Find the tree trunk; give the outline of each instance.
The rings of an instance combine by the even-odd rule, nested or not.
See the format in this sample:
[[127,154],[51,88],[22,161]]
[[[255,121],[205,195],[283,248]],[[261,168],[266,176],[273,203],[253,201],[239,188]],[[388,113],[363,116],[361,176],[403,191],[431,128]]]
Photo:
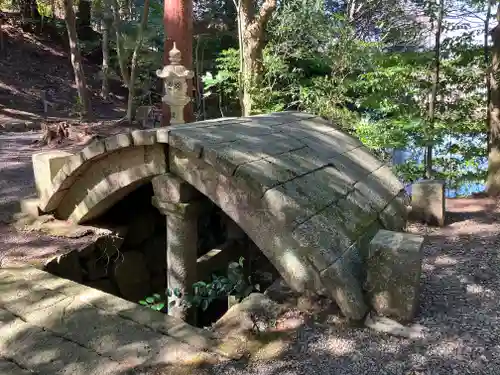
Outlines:
[[239,57],[238,85],[238,96],[240,104],[241,109],[245,108],[244,101],[243,81],[244,61],[243,38],[243,27],[241,18],[242,14],[241,8],[242,0],[232,0],[236,10],[237,28],[238,37]]
[[113,0],[112,8],[113,18],[113,27],[115,31],[116,37],[116,49],[117,55],[120,71],[124,85],[128,87],[130,77],[127,64],[128,58],[124,49],[123,44],[122,38],[120,32],[121,21],[120,16],[120,9],[117,0]]
[[491,83],[490,60],[489,40],[490,26],[490,21],[492,9],[497,0],[489,0],[487,4],[487,13],[484,25],[484,42],[483,46],[484,52],[484,58],[486,89],[487,93],[486,104],[486,141],[487,155],[490,151],[490,138],[491,116],[490,108],[491,104]]
[[[491,32],[493,44],[492,45],[491,84],[491,90],[490,121],[490,149],[488,157],[488,176],[486,186],[487,193],[491,196],[500,196],[500,96],[499,87],[500,65],[500,28],[498,24]],[[497,21],[500,21],[500,2],[497,11]]]
[[92,37],[91,18],[92,5],[90,0],[79,0],[78,7],[78,12],[77,14],[78,18],[77,27],[77,32],[79,36],[80,40],[90,40]]
[[[177,47],[181,52],[181,64],[191,71],[193,68],[193,0],[164,0],[164,15],[163,20],[165,33],[167,37],[164,43],[164,64],[169,66],[170,62],[169,54],[175,41]],[[184,108],[184,117],[186,124],[195,120],[193,104],[191,100]],[[166,126],[170,125],[171,115],[169,104],[163,103],[162,108],[162,125]],[[193,94],[193,80],[187,80],[187,93],[190,98]]]
[[[429,103],[429,110],[428,117],[430,138],[432,137],[435,119],[435,110],[439,83],[440,69],[441,45],[441,36],[444,11],[444,0],[440,0],[439,5],[436,28],[435,35],[435,46],[434,50],[435,54],[435,58],[431,93]],[[429,138],[426,155],[426,173],[425,171],[426,178],[432,178],[433,174],[433,144]]]
[[137,38],[132,57],[131,64],[131,73],[129,81],[128,90],[127,119],[131,124],[135,117],[134,93],[135,95],[135,83],[137,76],[138,60],[138,56],[142,45],[144,33],[147,27],[149,11],[149,0],[145,0],[144,4],[142,20],[139,26]]
[[89,92],[88,91],[81,57],[78,44],[78,39],[76,29],[76,19],[73,7],[73,0],[64,0],[65,10],[65,21],[68,35],[70,50],[71,62],[73,67],[75,78],[75,82],[77,89],[81,107],[81,113],[82,117],[88,118],[92,116],[92,112]]
[[243,116],[248,116],[252,114],[253,96],[253,92],[258,88],[261,81],[263,68],[262,61],[262,54],[264,43],[263,41],[248,35],[243,37],[243,106],[242,108]]
[[37,33],[40,33],[40,24],[41,16],[38,10],[38,6],[36,0],[24,0],[20,2],[21,19],[24,26],[27,22],[30,26],[30,29],[33,30],[33,26],[35,27],[34,31]]
[[359,4],[357,0],[349,0],[351,1],[347,1],[346,8],[346,12],[348,17],[348,21],[352,23],[354,22],[356,17],[361,10],[365,4],[365,1],[359,1]]
[[240,0],[240,5],[237,10],[239,12],[238,17],[242,34],[241,39],[241,44],[243,48],[243,93],[241,102],[242,106],[242,114],[245,116],[252,114],[253,98],[252,92],[257,89],[262,79],[263,65],[262,61],[263,57],[263,51],[265,43],[264,38],[264,32],[266,25],[277,6],[277,0],[265,0],[261,6],[257,15],[254,0]]
[[18,3],[20,3],[20,7],[21,15],[25,17],[25,18],[29,18],[33,20],[37,20],[41,17],[39,12],[38,11],[37,3],[36,0],[23,0]]
[[107,100],[109,97],[109,62],[110,58],[109,47],[109,34],[111,27],[111,20],[108,13],[107,14],[108,10],[106,9],[103,17],[102,24],[102,54],[103,58],[102,63],[102,78],[101,95],[103,99]]

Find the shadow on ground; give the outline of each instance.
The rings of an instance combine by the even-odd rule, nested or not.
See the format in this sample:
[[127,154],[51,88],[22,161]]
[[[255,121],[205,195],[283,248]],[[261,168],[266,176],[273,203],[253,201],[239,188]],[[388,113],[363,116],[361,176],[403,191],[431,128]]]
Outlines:
[[[412,340],[393,337],[368,330],[345,325],[341,316],[330,315],[326,321],[311,321],[285,333],[275,353],[239,360],[222,360],[212,356],[187,359],[180,355],[175,360],[190,360],[189,364],[170,364],[166,357],[181,353],[182,345],[175,349],[143,332],[140,341],[128,342],[126,331],[132,329],[129,322],[116,325],[115,318],[83,306],[70,308],[62,326],[53,315],[45,317],[55,331],[61,330],[90,353],[100,353],[98,358],[106,360],[106,348],[117,350],[122,357],[114,357],[125,367],[112,373],[123,375],[141,374],[184,375],[241,374],[256,375],[345,374],[496,374],[500,361],[500,313],[498,309],[499,281],[496,272],[500,266],[497,249],[500,241],[497,237],[498,224],[492,223],[474,233],[472,227],[483,225],[469,220],[461,225],[469,231],[463,233],[452,225],[438,230],[412,226],[411,231],[427,234],[422,282],[421,308],[416,322],[425,326],[428,331],[423,339]],[[38,362],[40,366],[46,361],[48,365],[68,360],[69,346],[76,347],[74,342],[57,339],[37,339],[38,335],[47,335],[37,328],[29,326],[1,339],[3,354],[6,347],[14,348],[17,354]],[[106,374],[104,365],[82,357],[75,357],[70,368],[86,369],[87,373]],[[33,307],[40,296],[40,285],[26,283],[20,291],[19,303],[26,303],[28,297]],[[138,353],[156,353],[168,363],[133,363]],[[2,327],[7,327],[18,318],[11,316],[2,320]],[[98,322],[107,322],[105,331],[94,331]],[[27,298],[24,290],[31,290]],[[90,365],[97,366],[91,371]]]

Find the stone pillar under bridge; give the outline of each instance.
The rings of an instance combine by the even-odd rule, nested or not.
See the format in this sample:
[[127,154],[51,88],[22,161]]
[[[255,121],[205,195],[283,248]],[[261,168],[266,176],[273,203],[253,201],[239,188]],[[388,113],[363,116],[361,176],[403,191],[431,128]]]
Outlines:
[[[169,305],[168,314],[191,323],[195,322],[195,312],[189,310],[180,303],[180,299],[172,291],[178,289],[182,295],[191,292],[191,287],[197,281],[198,220],[207,202],[206,198],[186,182],[171,174],[167,173],[156,177],[152,181],[154,191],[153,204],[166,218],[167,243],[166,250],[167,287],[172,293],[167,299]],[[170,306],[175,303],[174,307]]]

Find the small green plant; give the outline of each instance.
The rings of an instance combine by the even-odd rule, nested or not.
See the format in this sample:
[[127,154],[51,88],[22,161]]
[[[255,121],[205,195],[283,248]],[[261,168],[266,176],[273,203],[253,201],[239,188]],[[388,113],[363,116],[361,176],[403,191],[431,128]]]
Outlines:
[[202,281],[193,284],[193,294],[186,296],[186,301],[189,306],[201,307],[205,311],[211,303],[215,300],[230,296],[235,296],[238,302],[251,294],[253,290],[261,290],[258,284],[253,285],[250,276],[246,279],[243,270],[243,264],[244,258],[240,257],[239,262],[234,262],[229,264],[227,277],[223,276],[212,275],[212,281],[207,283]]
[[80,97],[78,95],[75,99],[75,103],[73,105],[72,110],[73,114],[75,114],[81,117],[82,116],[83,104]]
[[165,307],[165,302],[163,297],[159,294],[153,294],[153,296],[148,297],[144,300],[140,300],[139,303],[140,304],[144,306],[150,307],[152,309],[156,311],[162,311]]
[[[260,284],[253,285],[250,276],[245,278],[243,267],[244,258],[241,256],[238,262],[229,263],[227,276],[222,276],[212,275],[212,282],[198,281],[192,285],[192,293],[183,295],[177,287],[173,290],[167,289],[166,293],[168,297],[178,297],[168,303],[168,308],[173,308],[176,304],[181,307],[189,308],[194,307],[200,307],[203,311],[207,310],[210,305],[213,301],[231,296],[235,296],[238,302],[245,298],[255,290],[260,291]],[[152,296],[140,301],[139,304],[149,307],[157,311],[162,311],[167,305],[166,299],[158,294]]]

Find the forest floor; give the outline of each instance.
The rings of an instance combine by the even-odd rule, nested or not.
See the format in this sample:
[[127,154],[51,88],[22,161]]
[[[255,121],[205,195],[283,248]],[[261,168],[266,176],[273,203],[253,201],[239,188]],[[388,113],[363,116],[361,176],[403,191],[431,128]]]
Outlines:
[[[45,92],[48,107],[47,116],[54,119],[60,118],[65,119],[75,117],[77,99],[73,73],[69,57],[63,48],[45,37],[39,36],[23,31],[19,24],[4,24],[3,29],[4,39],[4,52],[0,57],[0,126],[7,121],[28,121],[39,120],[44,117],[44,110],[41,92]],[[104,101],[98,94],[100,86],[99,73],[99,67],[84,59],[84,67],[89,87],[92,92],[92,103],[95,114],[100,119],[114,119],[123,117],[126,88],[114,88],[120,95],[112,95],[108,101]]]
[[[485,198],[469,198],[447,200],[448,222],[444,228],[431,228],[414,223],[410,225],[409,231],[426,235],[422,281],[421,308],[415,322],[427,328],[422,339],[407,339],[391,336],[366,329],[346,326],[338,315],[330,315],[324,322],[313,322],[302,325],[278,357],[267,360],[228,362],[207,369],[203,374],[276,375],[296,375],[313,373],[317,375],[370,374],[394,374],[417,375],[432,374],[483,375],[500,373],[500,244],[500,209],[495,201]],[[39,90],[46,90],[48,98],[52,103],[51,116],[62,118],[70,116],[75,98],[71,68],[68,57],[61,49],[51,47],[29,35],[7,25],[6,53],[0,60],[0,122],[14,119],[24,121],[40,118],[43,113]],[[54,238],[34,233],[18,233],[7,224],[18,209],[17,202],[21,199],[35,195],[31,155],[41,149],[33,143],[41,137],[40,131],[18,133],[0,133],[0,267],[50,258],[91,240],[87,238],[75,239]],[[124,114],[121,98],[111,103],[104,103],[94,94],[94,110],[103,118],[119,118]],[[126,130],[103,124],[102,120],[95,124],[110,133]],[[97,68],[86,64],[87,76],[97,76]],[[98,80],[90,80],[90,85],[97,89]]]
[[[59,40],[54,42],[49,35],[37,35],[23,30],[14,18],[3,25],[4,50],[0,54],[0,131],[13,129],[12,124],[31,124],[25,129],[39,129],[45,124],[69,124],[96,137],[106,137],[116,133],[138,128],[138,124],[130,125],[117,121],[125,116],[125,104],[127,97],[127,88],[122,86],[119,80],[111,79],[110,84],[111,93],[107,101],[100,96],[100,66],[83,57],[84,68],[91,97],[94,121],[82,121],[79,117],[77,105],[77,95],[70,58]],[[57,140],[60,142],[53,142],[50,147],[65,148],[78,148],[84,145],[73,139]],[[44,113],[44,96],[48,104],[46,113]]]

